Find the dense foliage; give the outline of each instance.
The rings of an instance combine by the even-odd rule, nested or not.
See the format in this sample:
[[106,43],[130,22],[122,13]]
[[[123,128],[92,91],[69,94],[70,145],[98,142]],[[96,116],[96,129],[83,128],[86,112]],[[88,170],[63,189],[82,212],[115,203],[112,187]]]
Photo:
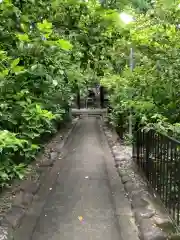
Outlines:
[[[124,60],[127,64],[120,74],[113,70],[106,75],[102,80],[102,81],[109,89],[112,93],[110,99],[113,110],[111,116],[112,120],[115,125],[120,125],[124,120],[128,118],[130,111],[133,116],[133,124],[138,123],[139,126],[146,126],[146,128],[154,128],[175,136],[180,137],[180,106],[179,102],[180,76],[179,66],[180,62],[180,50],[179,46],[180,38],[180,8],[179,1],[174,1],[160,0],[155,3],[153,8],[150,9],[145,13],[140,14],[134,13],[134,17],[135,21],[125,27],[129,30],[129,35],[125,42],[120,41],[120,47],[118,52],[119,56],[125,56]],[[134,50],[134,57],[135,67],[132,73],[128,67],[129,50],[131,46]]]
[[119,23],[119,16],[116,10],[101,5],[98,1],[92,0],[87,1],[69,0],[54,0],[50,1],[44,0],[1,0],[0,5],[0,115],[0,187],[4,186],[15,177],[22,177],[25,166],[33,159],[40,148],[40,141],[43,137],[56,131],[58,124],[66,118],[70,105],[78,90],[82,90],[96,82],[112,67],[120,69],[121,61],[117,55],[112,54],[115,42],[122,37],[122,33]]
[[[143,126],[156,127],[176,133],[180,132],[179,123],[180,119],[179,98],[179,34],[178,29],[180,8],[178,8],[178,1],[170,2],[166,0],[153,1],[139,0],[126,1],[112,0],[101,1],[91,0],[86,1],[74,0],[26,0],[22,1],[16,0],[1,0],[0,5],[0,89],[1,93],[0,100],[0,159],[0,186],[4,185],[15,177],[22,177],[25,166],[33,159],[40,148],[40,140],[46,135],[56,132],[57,125],[67,117],[68,110],[79,88],[85,91],[88,86],[100,81],[109,89],[111,106],[113,110],[111,114],[112,121],[116,126],[123,123],[131,112],[133,116],[133,123],[137,122]],[[128,25],[124,24],[118,15],[122,10],[134,15],[135,21]],[[136,65],[133,73],[128,68],[130,46],[134,48]]]

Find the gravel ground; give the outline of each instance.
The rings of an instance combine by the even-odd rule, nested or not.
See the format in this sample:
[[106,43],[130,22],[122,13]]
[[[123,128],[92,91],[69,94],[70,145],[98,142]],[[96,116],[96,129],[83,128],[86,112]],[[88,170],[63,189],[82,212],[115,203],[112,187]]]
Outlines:
[[124,170],[131,178],[134,183],[139,187],[147,188],[147,184],[146,182],[140,174],[135,164],[132,159],[132,151],[133,149],[131,145],[127,145],[124,143],[120,144],[120,139],[114,139],[114,135],[115,131],[108,126],[106,121],[104,128],[106,135],[113,139],[113,144],[112,142],[113,148],[117,150],[117,152],[121,152],[121,156],[125,156],[126,160],[122,161],[116,164],[119,164],[122,170],[124,169]]

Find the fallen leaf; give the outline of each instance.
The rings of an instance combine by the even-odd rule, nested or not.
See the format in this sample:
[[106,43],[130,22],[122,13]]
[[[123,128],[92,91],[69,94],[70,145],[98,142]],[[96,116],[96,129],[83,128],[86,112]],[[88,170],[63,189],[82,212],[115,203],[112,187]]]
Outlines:
[[83,221],[83,217],[82,216],[78,216],[79,221]]

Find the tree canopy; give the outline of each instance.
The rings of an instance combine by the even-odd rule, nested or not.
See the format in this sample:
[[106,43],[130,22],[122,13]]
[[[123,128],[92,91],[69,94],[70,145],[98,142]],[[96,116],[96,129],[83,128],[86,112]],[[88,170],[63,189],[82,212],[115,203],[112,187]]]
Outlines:
[[[134,12],[134,17],[135,21],[126,26],[129,31],[128,40],[124,43],[126,47],[120,48],[120,54],[128,57],[130,47],[134,48],[134,57],[135,67],[132,73],[127,63],[126,67],[118,74],[113,71],[108,73],[107,76],[102,79],[102,81],[108,88],[112,90],[111,101],[114,110],[112,113],[112,119],[115,125],[118,125],[119,117],[122,113],[126,119],[126,117],[131,109],[133,113],[134,124],[138,120],[140,125],[143,125],[149,128],[154,127],[166,133],[179,137],[180,130],[179,125],[180,118],[179,99],[179,58],[180,50],[179,52],[180,6],[178,1],[159,0],[145,13]],[[129,49],[126,48],[129,43]]]
[[[134,122],[138,119],[139,123],[149,127],[157,127],[176,135],[180,132],[179,123],[180,118],[179,109],[179,23],[179,5],[178,1],[159,0],[154,2],[146,0],[106,0],[102,1],[90,0],[86,1],[80,0],[1,0],[0,5],[0,97],[0,177],[0,186],[4,186],[15,177],[22,177],[26,165],[35,157],[41,146],[40,140],[44,135],[56,132],[58,124],[66,119],[69,108],[76,94],[78,88],[84,89],[97,82],[101,82],[110,91],[110,104],[113,109],[111,117],[113,124],[118,126],[121,114],[125,118],[132,109]],[[124,24],[119,15],[123,11],[133,15],[134,21],[128,25]],[[129,69],[129,50],[131,46],[134,50],[135,69],[132,73]]]

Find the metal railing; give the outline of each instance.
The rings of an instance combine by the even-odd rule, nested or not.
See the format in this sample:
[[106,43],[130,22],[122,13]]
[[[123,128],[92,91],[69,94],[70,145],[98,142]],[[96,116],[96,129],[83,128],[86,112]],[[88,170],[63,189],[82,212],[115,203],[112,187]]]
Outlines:
[[133,153],[133,158],[136,163],[146,176],[148,181],[153,188],[157,193],[167,209],[169,213],[175,221],[177,225],[180,225],[180,142],[176,140],[157,132],[154,130],[147,131],[143,130],[139,130],[134,134]]

